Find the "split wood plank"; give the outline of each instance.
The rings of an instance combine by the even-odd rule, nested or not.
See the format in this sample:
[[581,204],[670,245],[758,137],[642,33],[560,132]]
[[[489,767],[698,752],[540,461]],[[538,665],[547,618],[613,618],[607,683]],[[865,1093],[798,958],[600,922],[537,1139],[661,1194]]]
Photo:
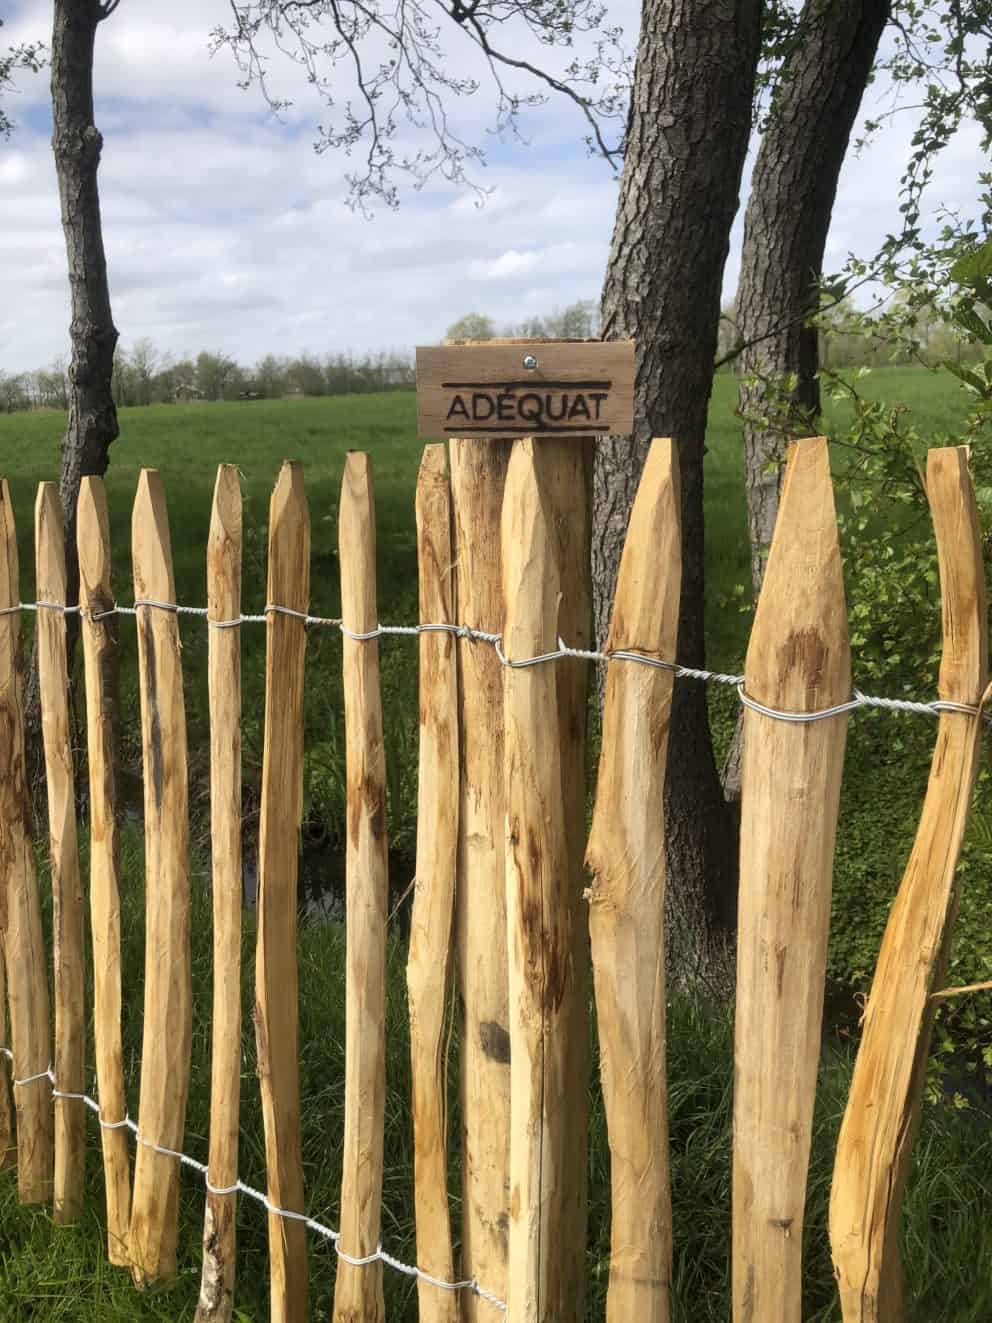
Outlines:
[[[302,813],[305,620],[280,612],[269,612],[266,633],[266,696],[260,820],[255,1024],[267,1159],[268,1197],[277,1208],[303,1213],[304,1202],[300,1116],[297,930],[298,837]],[[270,500],[267,602],[305,615],[309,604],[310,560],[310,523],[301,464],[288,461],[283,464]],[[301,1220],[269,1214],[271,1323],[307,1323],[309,1295],[306,1229]]]
[[[386,925],[388,901],[388,873],[385,764],[377,639],[358,641],[344,634],[343,655],[347,796],[346,889],[346,1057],[340,1248],[356,1259],[375,1254],[380,1242],[385,1098]],[[371,465],[367,455],[352,451],[346,458],[339,510],[339,550],[343,628],[358,635],[377,628],[375,507]],[[358,1267],[339,1259],[333,1313],[334,1323],[381,1323],[384,1317],[381,1261]]]
[[49,990],[39,897],[31,835],[31,814],[25,767],[21,615],[19,607],[19,566],[15,523],[7,479],[0,482],[0,885],[0,919],[3,923],[15,1082],[14,1093],[17,1120],[18,1190],[21,1203],[47,1203],[53,1191],[53,1117],[50,1079],[46,1075],[51,1063]]
[[[459,803],[456,903],[457,979],[462,1020],[459,1038],[462,1129],[462,1276],[476,1279],[500,1298],[506,1299],[509,1195],[510,1055],[506,900],[503,670],[492,646],[458,639],[461,789]],[[463,624],[486,632],[503,632],[503,591],[500,547],[503,492],[512,443],[501,441],[452,440],[449,451],[454,520],[458,608]],[[466,1293],[461,1300],[463,1323],[489,1323],[488,1306]]]
[[[187,745],[178,614],[158,607],[138,605],[137,614],[144,795],[146,933],[142,1055],[137,1147],[129,1245],[134,1281],[140,1288],[172,1280],[176,1272],[180,1167],[178,1158],[158,1152],[153,1146],[181,1152],[191,1063],[191,975]],[[158,470],[142,469],[132,512],[132,556],[135,599],[169,603],[176,602],[170,534],[164,486]]]
[[[506,875],[511,1047],[511,1142],[508,1303],[508,1323],[552,1323],[560,1294],[555,1284],[563,1235],[562,1195],[565,1167],[578,1156],[567,1150],[568,1060],[562,1026],[568,983],[572,976],[568,892],[570,859],[559,753],[561,741],[555,665],[504,669],[506,800]],[[509,659],[524,659],[556,648],[560,578],[553,515],[540,442],[526,440],[515,443],[508,469],[503,505],[502,546],[505,611],[504,652]]]
[[[0,1171],[16,1167],[17,1160],[16,1137],[10,1087],[10,1065],[5,1051],[0,1051]],[[6,974],[2,946],[0,941],[0,1050],[8,1047],[7,1017]]]
[[[735,1056],[733,1206],[733,1316],[736,1323],[801,1323],[802,1236],[809,1153],[820,1044],[835,837],[847,723],[846,714],[808,724],[786,723],[749,710],[745,712]],[[805,712],[827,708],[850,698],[850,658],[842,569],[826,440],[809,439],[790,446],[777,523],[747,654],[744,683],[749,697],[778,711]]]
[[[213,914],[213,1009],[209,1172],[211,1186],[206,1197],[201,1284],[195,1323],[228,1323],[233,1312],[236,1253],[236,1191],[220,1194],[237,1183],[241,1055],[241,937],[242,913],[241,814],[241,627],[208,627],[208,669],[211,763],[211,863]],[[214,492],[207,552],[208,622],[230,622],[241,615],[242,539],[242,500],[237,466],[222,464],[218,469]]]
[[[898,1239],[905,1183],[917,1132],[934,1011],[932,996],[946,972],[959,891],[955,876],[980,757],[982,716],[942,711],[925,800],[914,845],[886,927],[864,1020],[863,1033],[837,1148],[830,1205],[830,1239],[845,1323],[897,1323],[904,1318],[902,1276]],[[988,680],[988,645],[981,529],[965,446],[930,451],[927,466],[927,488],[937,545],[942,595],[943,651],[939,679],[940,699],[977,707],[983,704]]]
[[[53,914],[55,1031],[54,1071],[60,1094],[85,1092],[85,965],[84,904],[79,863],[68,687],[66,616],[67,584],[62,506],[56,482],[40,483],[35,508],[36,585],[38,603],[48,603],[55,609],[37,609],[37,626],[40,704],[47,786]],[[62,1224],[75,1221],[83,1213],[86,1109],[81,1098],[55,1098],[54,1221]]]
[[126,1117],[127,1108],[123,1069],[120,906],[119,895],[119,831],[116,812],[115,729],[119,658],[111,574],[111,552],[107,503],[103,481],[94,475],[82,478],[77,508],[77,543],[80,571],[81,630],[86,696],[89,801],[90,807],[90,908],[93,957],[94,1039],[97,1079],[102,1120],[110,1124],[100,1127],[106,1197],[109,1261],[123,1267],[130,1263],[128,1248],[131,1194],[129,1134],[125,1128],[108,1128]]
[[[666,862],[663,800],[674,677],[672,671],[614,662],[607,671],[598,785],[586,861],[595,878],[588,894],[604,1098],[611,1156],[612,1232],[606,1323],[669,1323],[672,1262],[672,1227],[666,1061],[666,998],[664,932]],[[681,518],[677,453],[670,439],[655,439],[650,448],[632,510],[620,565],[606,652],[627,649],[668,661],[676,655],[681,581]]]
[[[418,1264],[436,1279],[453,1281],[454,1269],[448,1196],[447,1090],[452,951],[457,862],[459,782],[457,652],[453,634],[426,631],[419,640],[420,674],[417,856],[407,972],[410,1021],[414,1143],[414,1189]],[[422,623],[457,623],[451,494],[444,445],[426,446],[418,478],[416,501],[419,577],[419,618]],[[420,1323],[459,1323],[459,1297],[422,1280],[418,1282]]]

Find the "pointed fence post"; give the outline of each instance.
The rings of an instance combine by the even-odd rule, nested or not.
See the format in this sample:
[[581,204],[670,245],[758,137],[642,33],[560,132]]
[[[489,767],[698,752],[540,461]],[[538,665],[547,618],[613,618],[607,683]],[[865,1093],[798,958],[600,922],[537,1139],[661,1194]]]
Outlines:
[[[669,671],[617,659],[608,665],[598,786],[586,860],[594,876],[589,908],[604,1096],[611,1154],[612,1236],[606,1323],[669,1323],[672,1240],[666,1063],[666,994],[664,952],[665,835],[663,798],[674,675]],[[652,442],[633,507],[620,566],[606,651],[633,650],[668,662],[676,656],[681,575],[680,504],[677,456],[670,439]]]
[[80,572],[81,633],[85,675],[90,823],[90,909],[93,970],[95,1059],[102,1125],[100,1131],[104,1168],[109,1262],[127,1267],[131,1193],[129,1133],[121,1124],[127,1112],[123,1067],[120,910],[119,893],[119,832],[116,808],[115,725],[118,684],[118,647],[111,576],[111,555],[108,509],[103,481],[88,475],[82,479],[77,508],[77,544]]
[[[260,820],[255,1025],[265,1134],[269,1200],[277,1208],[302,1214],[304,1197],[301,1142],[297,936],[298,834],[302,816],[304,663],[306,643],[304,616],[309,604],[310,558],[310,523],[301,465],[285,461],[270,500],[267,604],[287,611],[270,611],[266,631],[266,700]],[[306,1228],[301,1220],[269,1214],[271,1323],[307,1323],[309,1297]]]
[[[50,610],[38,605],[37,622],[40,703],[46,768],[53,909],[55,1030],[54,1074],[59,1092],[80,1094],[85,1091],[85,994],[84,907],[78,854],[73,762],[69,711],[66,632],[66,566],[62,508],[56,482],[40,483],[35,508],[36,577],[38,602],[52,605]],[[55,1147],[54,1220],[58,1223],[74,1222],[83,1211],[86,1107],[81,1099],[58,1096],[55,1101]]]
[[[341,581],[347,791],[346,914],[347,918],[345,1115],[339,1251],[359,1260],[375,1254],[379,1246],[383,1168],[385,1088],[385,977],[388,874],[385,765],[377,640],[349,638],[377,630],[375,507],[369,456],[352,451],[346,459],[339,510],[339,554]],[[334,1323],[382,1323],[384,1312],[381,1260],[356,1267],[339,1257],[333,1315]]]
[[[506,908],[503,674],[493,647],[462,638],[458,642],[461,777],[456,904],[456,973],[462,1017],[459,1038],[462,1126],[462,1204],[461,1271],[505,1300],[508,1253],[510,1082],[510,1051]],[[511,442],[451,440],[450,461],[460,622],[482,632],[503,632],[503,594],[500,547],[500,519]],[[489,1323],[488,1307],[472,1294],[462,1297],[463,1323]]]
[[[414,1143],[414,1185],[418,1265],[439,1280],[453,1281],[454,1267],[448,1198],[447,1059],[458,833],[459,781],[460,777],[456,640],[452,633],[428,631],[420,634],[420,725],[416,875],[407,970],[410,1021]],[[444,444],[426,446],[418,479],[416,500],[421,624],[457,623],[451,497]],[[422,1280],[418,1282],[420,1323],[459,1323],[459,1296]]]
[[[555,662],[562,788],[569,859],[566,894],[570,940],[569,972],[559,1019],[565,1057],[567,1149],[576,1157],[565,1165],[561,1193],[562,1233],[549,1307],[559,1323],[583,1323],[585,1312],[588,1224],[588,1162],[578,1156],[588,1153],[590,1080],[590,996],[591,962],[587,904],[584,897],[588,879],[584,859],[588,819],[587,734],[591,664],[587,659],[564,657]],[[567,645],[586,652],[594,646],[592,610],[591,548],[593,439],[588,436],[541,439],[542,467],[546,476],[560,578],[558,632]]]
[[[980,757],[983,716],[950,710],[941,713],[928,787],[914,846],[888,920],[865,1013],[863,1033],[837,1148],[830,1205],[830,1239],[845,1323],[894,1323],[904,1317],[898,1233],[907,1174],[917,1133],[934,1011],[932,996],[947,967],[959,891],[955,876]],[[981,531],[965,446],[930,451],[927,466],[927,489],[936,538],[942,593],[943,643],[938,692],[942,700],[977,708],[984,703],[989,676],[986,604]]]
[[[569,889],[570,860],[560,759],[561,736],[555,663],[518,668],[509,665],[504,671],[507,919],[510,987],[511,1147],[508,1297],[508,1323],[553,1323],[559,1299],[557,1261],[562,1253],[564,1168],[578,1156],[566,1150],[568,1058],[561,1020],[572,974]],[[502,547],[505,605],[504,654],[513,662],[556,649],[560,578],[552,509],[539,441],[516,442],[508,469],[503,508]]]
[[[176,1274],[180,1167],[178,1159],[157,1149],[182,1150],[191,1058],[191,978],[187,746],[178,615],[166,607],[176,602],[166,498],[160,473],[146,468],[140,474],[132,515],[132,554],[138,637],[144,792],[146,932],[142,1060],[134,1188],[129,1245],[134,1281],[141,1288],[172,1280]],[[140,605],[145,600],[167,606]]]
[[207,556],[208,641],[211,771],[211,872],[214,927],[212,1055],[209,1173],[211,1186],[206,1197],[201,1285],[195,1323],[228,1323],[233,1313],[237,1193],[230,1188],[237,1183],[241,1055],[241,958],[242,914],[241,818],[241,625],[229,626],[241,615],[242,501],[237,466],[220,465],[215,484]]
[[25,769],[19,568],[15,521],[6,478],[0,484],[0,921],[3,925],[12,1041],[18,1156],[18,1192],[22,1204],[48,1202],[53,1190],[53,1117],[50,1079],[46,1073],[51,1065],[50,1010],[46,957],[30,827],[30,806]]
[[[802,1225],[820,1044],[835,837],[847,723],[846,713],[811,723],[792,723],[748,709],[745,713],[735,1055],[733,1201],[733,1316],[736,1323],[801,1323]],[[850,698],[850,659],[843,580],[826,440],[813,438],[790,446],[778,518],[747,654],[745,687],[748,697],[777,711],[800,713],[826,709]]]

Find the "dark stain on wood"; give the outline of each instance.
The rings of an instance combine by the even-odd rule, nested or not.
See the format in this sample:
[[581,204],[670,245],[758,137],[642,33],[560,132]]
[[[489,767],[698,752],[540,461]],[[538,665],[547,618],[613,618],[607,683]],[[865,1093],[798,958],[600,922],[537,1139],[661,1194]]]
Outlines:
[[819,693],[823,686],[825,669],[830,655],[829,647],[820,631],[815,626],[792,631],[788,634],[778,650],[783,680],[795,672],[801,677],[809,694]]
[[511,1060],[511,1042],[509,1032],[505,1027],[494,1021],[482,1021],[479,1026],[480,1043],[484,1053],[490,1060],[503,1064],[509,1065]]
[[154,800],[157,811],[161,812],[164,786],[164,770],[161,721],[159,708],[157,684],[156,650],[153,627],[149,611],[142,614],[140,625],[144,656],[146,700],[148,707],[149,743],[148,751]]

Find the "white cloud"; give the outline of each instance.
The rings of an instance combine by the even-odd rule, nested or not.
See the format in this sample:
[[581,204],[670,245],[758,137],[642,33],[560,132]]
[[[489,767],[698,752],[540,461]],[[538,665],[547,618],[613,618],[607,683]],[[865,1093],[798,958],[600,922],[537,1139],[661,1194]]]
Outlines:
[[[208,30],[230,14],[225,0],[127,0],[97,34],[97,122],[105,137],[100,181],[114,314],[126,344],[146,335],[174,355],[219,347],[248,363],[264,354],[406,346],[437,340],[452,321],[473,308],[506,325],[579,298],[597,298],[609,250],[617,186],[607,165],[586,155],[578,113],[560,103],[527,113],[528,147],[490,141],[491,163],[480,180],[492,190],[483,208],[472,194],[435,181],[404,196],[402,208],[367,221],[346,209],[348,158],[313,152],[312,139],[323,108],[287,63],[275,64],[278,91],[298,98],[282,124],[267,115],[256,92],[241,92],[230,56],[208,54]],[[38,367],[66,349],[68,310],[64,249],[46,121],[47,79],[25,79],[14,110],[22,126],[0,155],[0,369]],[[897,222],[898,181],[912,127],[909,117],[843,172],[827,261],[839,266],[850,249],[866,252]],[[932,195],[964,206],[973,202],[977,138],[964,132],[944,155]],[[23,0],[4,29],[5,41],[44,36],[50,24],[50,4]],[[468,136],[483,134],[493,103],[482,96],[458,105],[459,124]],[[724,290],[729,298],[736,280],[741,221],[738,216]],[[629,30],[637,31],[632,0],[625,0]],[[404,142],[416,144],[414,132],[404,127]]]

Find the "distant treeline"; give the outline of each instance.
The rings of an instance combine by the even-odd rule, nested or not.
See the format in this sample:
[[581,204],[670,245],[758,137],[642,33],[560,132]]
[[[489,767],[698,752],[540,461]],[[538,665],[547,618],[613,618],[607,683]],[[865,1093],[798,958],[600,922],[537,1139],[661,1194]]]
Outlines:
[[[155,348],[151,341],[143,338],[130,347],[117,347],[112,390],[118,407],[171,403],[193,400],[217,401],[244,398],[280,398],[286,396],[315,396],[411,389],[416,382],[413,355],[406,351],[386,351],[358,356],[348,353],[317,355],[305,354],[292,358],[267,355],[252,367],[245,367],[223,353],[202,351],[194,358],[173,359]],[[48,368],[16,374],[0,372],[0,410],[7,412],[37,408],[67,409],[69,401],[65,361],[57,360]]]

